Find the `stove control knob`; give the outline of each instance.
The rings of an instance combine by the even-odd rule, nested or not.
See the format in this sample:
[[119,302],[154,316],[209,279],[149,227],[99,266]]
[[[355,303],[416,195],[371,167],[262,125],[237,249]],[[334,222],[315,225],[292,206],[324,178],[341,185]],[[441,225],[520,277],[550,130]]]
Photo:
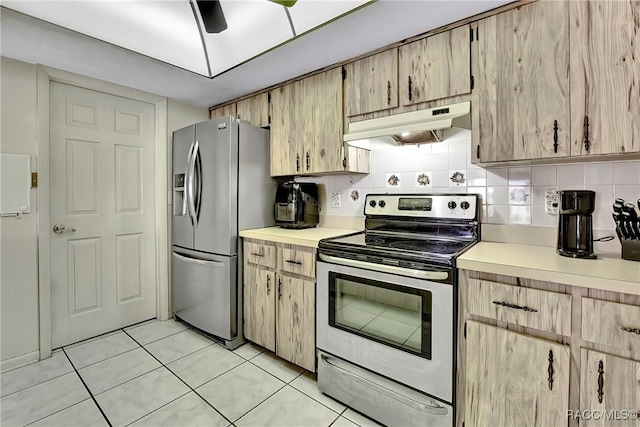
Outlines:
[[380,200],[378,203],[378,205],[382,208],[384,208],[386,206],[386,202],[384,200]]
[[457,203],[456,202],[452,200],[453,201],[449,201],[448,205],[449,209],[453,210],[454,209],[457,207]]
[[371,200],[369,203],[369,204],[371,207],[375,207],[376,206],[376,202],[375,200]]
[[469,202],[467,201],[463,201],[462,203],[461,201],[460,207],[464,210],[468,209],[470,206]]

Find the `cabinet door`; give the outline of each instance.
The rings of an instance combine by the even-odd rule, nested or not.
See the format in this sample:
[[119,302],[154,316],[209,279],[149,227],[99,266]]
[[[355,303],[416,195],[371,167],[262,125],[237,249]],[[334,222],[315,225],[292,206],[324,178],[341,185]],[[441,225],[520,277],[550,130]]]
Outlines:
[[470,79],[470,34],[469,25],[461,27],[404,45],[399,48],[399,64],[400,72],[399,89],[402,102],[405,106],[471,92]]
[[623,419],[614,421],[606,416],[616,415],[621,418],[625,416],[623,411],[640,411],[640,362],[635,361],[582,348],[581,353],[580,399],[580,410],[603,411],[598,413],[599,417],[591,417],[591,419],[580,419],[580,425],[591,426],[605,426],[609,425],[624,426],[640,426],[640,419]]
[[341,68],[335,68],[316,75],[302,81],[304,98],[302,111],[304,115],[301,123],[305,123],[309,127],[309,131],[303,139],[304,173],[312,173],[335,172],[343,170],[343,110],[342,73]]
[[310,371],[315,372],[315,282],[279,275],[278,280],[277,317],[277,337],[276,354],[285,359]]
[[296,169],[296,158],[299,154],[298,145],[300,141],[297,134],[296,119],[299,112],[296,96],[296,90],[297,82],[282,86],[271,91],[272,120],[270,131],[271,151],[270,155],[271,159],[271,176],[295,175],[299,173]]
[[541,426],[566,425],[569,394],[569,380],[570,354],[569,347],[472,321],[467,321],[466,357],[465,416],[465,425],[470,427],[479,426],[510,426],[514,425]]
[[473,149],[473,160],[483,162],[565,157],[569,155],[569,59],[568,2],[545,1],[533,3],[478,21],[478,38],[473,43],[474,80],[475,84],[472,95],[472,104],[476,112],[472,123],[475,142],[478,146]]
[[213,109],[210,112],[210,119],[211,119],[230,116],[236,116],[236,103],[232,103],[225,106]]
[[265,127],[269,126],[269,94],[266,92],[255,96],[241,100],[236,103],[236,107],[237,117],[248,122],[257,127]]
[[265,270],[245,265],[243,283],[244,283],[243,296],[244,334],[246,338],[272,351],[275,351],[275,298],[276,292],[275,273]]
[[347,117],[398,107],[398,48],[394,48],[350,63],[345,66],[346,72],[346,79],[344,83],[345,95],[345,107]]
[[631,0],[610,2],[585,0],[570,3],[571,41],[571,137],[572,141],[571,155],[594,155],[612,153],[640,152],[640,2]]

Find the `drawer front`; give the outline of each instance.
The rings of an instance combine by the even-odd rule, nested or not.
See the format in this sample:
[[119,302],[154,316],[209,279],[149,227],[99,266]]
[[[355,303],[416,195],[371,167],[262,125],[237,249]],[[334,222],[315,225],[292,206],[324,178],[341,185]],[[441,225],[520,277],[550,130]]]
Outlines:
[[581,332],[583,340],[631,351],[636,354],[640,354],[640,306],[630,305],[587,298],[582,298],[582,319]]
[[285,272],[292,273],[311,278],[315,280],[316,272],[316,266],[315,251],[304,248],[294,247],[290,248],[282,247],[278,247],[278,270]]
[[262,243],[251,241],[244,241],[244,260],[248,263],[272,268],[276,268],[276,249],[275,245]]
[[477,279],[469,279],[467,304],[469,313],[522,326],[567,336],[571,335],[571,296],[559,293],[534,289]]

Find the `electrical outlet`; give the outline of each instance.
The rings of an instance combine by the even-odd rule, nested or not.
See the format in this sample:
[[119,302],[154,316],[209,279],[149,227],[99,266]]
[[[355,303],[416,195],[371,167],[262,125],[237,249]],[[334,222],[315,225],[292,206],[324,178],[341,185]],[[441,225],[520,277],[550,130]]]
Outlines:
[[559,211],[559,190],[555,189],[546,189],[545,192],[545,213],[552,215],[557,215]]
[[341,207],[341,202],[340,193],[338,192],[334,192],[332,193],[331,194],[331,207],[333,208],[337,208]]

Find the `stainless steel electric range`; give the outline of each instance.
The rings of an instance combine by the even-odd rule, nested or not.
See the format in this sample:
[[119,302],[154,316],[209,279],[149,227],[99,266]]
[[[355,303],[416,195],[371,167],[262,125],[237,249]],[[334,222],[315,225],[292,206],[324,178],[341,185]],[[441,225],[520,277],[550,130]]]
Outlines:
[[476,194],[385,194],[365,196],[365,231],[346,236],[321,240],[319,244],[317,271],[317,315],[318,385],[323,392],[385,424],[409,426],[451,426],[453,422],[453,390],[455,362],[455,320],[457,285],[456,258],[479,240],[479,202]]

